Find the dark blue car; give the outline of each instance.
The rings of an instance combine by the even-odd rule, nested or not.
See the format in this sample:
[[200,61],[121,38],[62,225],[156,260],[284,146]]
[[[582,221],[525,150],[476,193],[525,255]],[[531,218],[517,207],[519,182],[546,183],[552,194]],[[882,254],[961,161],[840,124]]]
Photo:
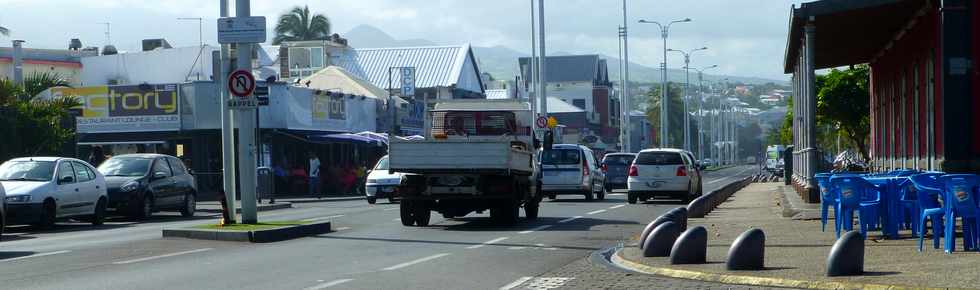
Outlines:
[[606,179],[605,180],[604,188],[606,192],[611,192],[616,189],[627,189],[627,183],[629,168],[636,156],[634,153],[610,153],[605,155],[601,162],[603,171],[605,172]]

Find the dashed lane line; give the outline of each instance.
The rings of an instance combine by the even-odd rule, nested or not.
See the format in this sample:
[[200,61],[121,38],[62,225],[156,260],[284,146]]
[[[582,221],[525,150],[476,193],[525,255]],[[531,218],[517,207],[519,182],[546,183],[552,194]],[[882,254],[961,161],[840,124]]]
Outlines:
[[340,280],[336,280],[316,285],[306,288],[303,289],[305,290],[319,290],[328,288],[342,284],[352,281],[354,280],[352,279],[338,279]]
[[432,260],[436,259],[450,255],[450,253],[442,253],[418,259],[404,263],[381,269],[384,271],[388,271],[395,270],[426,262]]
[[5,259],[0,260],[0,262],[7,262],[27,259],[48,256],[62,254],[72,252],[69,250],[63,250],[59,251],[49,252],[35,254],[26,256],[17,257]]
[[552,227],[552,225],[541,225],[543,226],[539,226],[532,229],[519,232],[519,234],[528,234],[534,232],[539,231]]
[[508,237],[500,237],[477,245],[473,245],[466,248],[469,249],[476,249],[489,245],[500,242],[504,240],[508,239]]
[[613,206],[608,209],[615,209],[620,208],[626,206],[624,205],[615,205],[617,206]]
[[558,221],[558,223],[565,223],[578,219],[582,218],[584,216],[576,216],[568,218]]
[[586,213],[589,215],[592,215],[602,213],[607,211],[604,209],[600,209],[602,210],[597,210]]
[[351,229],[351,227],[340,227],[338,228],[334,229],[337,231],[342,231]]
[[141,258],[114,262],[113,264],[119,265],[137,263],[152,260],[182,255],[203,252],[213,250],[213,248],[201,248],[203,249],[198,249],[186,251],[172,253],[160,255]]

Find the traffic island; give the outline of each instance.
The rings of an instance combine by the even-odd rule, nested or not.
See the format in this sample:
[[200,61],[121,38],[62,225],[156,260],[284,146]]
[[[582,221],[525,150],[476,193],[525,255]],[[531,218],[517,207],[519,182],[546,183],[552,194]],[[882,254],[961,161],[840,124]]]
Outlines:
[[[837,239],[832,226],[822,233],[820,220],[798,220],[783,216],[783,191],[793,191],[781,183],[753,183],[738,192],[703,218],[689,218],[690,227],[704,226],[707,231],[707,243],[706,264],[672,264],[669,257],[644,257],[643,252],[637,245],[639,236],[609,258],[618,266],[637,272],[668,277],[729,284],[801,289],[980,289],[980,279],[976,265],[980,264],[980,256],[975,252],[958,251],[946,255],[942,249],[933,249],[930,236],[926,236],[926,248],[918,253],[917,238],[908,230],[900,231],[901,239],[885,240],[879,231],[870,231],[864,243],[863,274],[855,276],[828,276],[828,258]],[[727,271],[725,264],[731,245],[740,234],[754,228],[765,230],[764,270]],[[957,239],[958,246],[963,242]]]
[[189,228],[171,229],[163,229],[162,237],[168,237],[207,240],[262,243],[276,242],[327,233],[331,232],[331,222],[284,221],[253,224],[235,224],[229,225],[207,224]]

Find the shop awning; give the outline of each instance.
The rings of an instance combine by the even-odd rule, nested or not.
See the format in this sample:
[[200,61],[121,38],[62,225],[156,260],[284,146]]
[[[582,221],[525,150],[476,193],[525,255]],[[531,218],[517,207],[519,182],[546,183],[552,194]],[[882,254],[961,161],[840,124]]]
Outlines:
[[370,145],[381,146],[387,142],[382,142],[378,140],[363,136],[355,134],[347,133],[343,133],[339,134],[335,134],[315,135],[306,136],[310,141],[319,142],[344,142],[364,144]]

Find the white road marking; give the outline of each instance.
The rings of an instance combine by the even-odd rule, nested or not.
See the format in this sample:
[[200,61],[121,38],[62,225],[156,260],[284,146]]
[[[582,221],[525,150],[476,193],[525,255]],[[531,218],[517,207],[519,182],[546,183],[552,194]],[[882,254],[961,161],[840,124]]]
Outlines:
[[509,290],[513,289],[530,280],[534,278],[530,276],[527,276],[519,278],[518,279],[498,289],[503,290]]
[[558,221],[558,223],[565,223],[578,219],[582,218],[582,216],[576,216],[568,218]]
[[31,255],[12,258],[0,260],[0,262],[6,262],[20,260],[39,257],[48,256],[67,253],[72,252],[68,250],[62,250],[60,251],[48,252],[44,253],[40,253]]
[[439,258],[450,255],[450,253],[442,253],[422,258],[408,262],[381,269],[384,271],[388,271],[395,270],[410,266]]
[[342,231],[351,229],[351,227],[340,227],[335,230],[337,231]]
[[515,247],[510,247],[507,249],[512,250],[521,250],[526,248],[527,247],[517,246],[513,246]]
[[489,245],[508,239],[508,237],[500,237],[477,245],[473,245],[466,248],[469,249],[475,249],[483,247],[487,245]]
[[617,206],[613,206],[608,209],[615,209],[620,208],[626,206],[624,205],[615,205]]
[[526,234],[531,233],[537,231],[539,231],[552,227],[552,225],[543,225],[532,229],[519,232],[519,234]]
[[345,216],[346,215],[340,214],[342,215],[334,215],[330,216],[313,218],[307,219],[304,221],[311,221],[311,222],[315,221],[328,220],[330,219],[337,218]]
[[396,207],[394,208],[388,208],[382,210],[384,211],[392,211],[401,209]]
[[586,213],[589,215],[592,215],[602,213],[607,211],[604,209],[600,209],[602,210],[598,210]]
[[704,183],[705,184],[711,184],[726,180],[730,179],[728,178],[730,177],[726,177],[724,178],[718,179]]
[[627,194],[621,193],[614,193],[610,194],[607,195],[611,196],[624,196]]
[[172,253],[155,256],[141,258],[137,259],[121,261],[114,262],[113,264],[119,265],[135,263],[164,258],[182,255],[203,252],[213,250],[213,248],[204,248],[200,249]]
[[392,221],[399,222],[402,220],[400,218],[397,218]]
[[305,288],[305,290],[317,290],[324,289],[342,284],[343,284],[354,280],[352,279],[341,279],[329,282],[328,282]]

